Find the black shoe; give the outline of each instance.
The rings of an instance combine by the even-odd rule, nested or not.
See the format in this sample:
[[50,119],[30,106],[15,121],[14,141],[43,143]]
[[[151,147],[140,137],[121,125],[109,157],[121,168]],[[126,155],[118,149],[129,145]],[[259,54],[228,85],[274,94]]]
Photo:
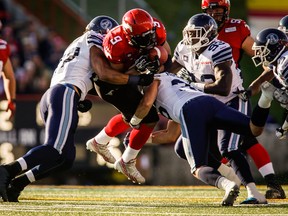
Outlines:
[[266,199],[285,199],[286,197],[285,193],[281,186],[282,185],[278,185],[276,184],[274,185],[267,185],[267,190],[265,195]]
[[10,177],[8,171],[2,166],[0,166],[0,196],[1,196],[3,201],[6,202],[8,201],[7,192],[7,187],[10,182]]
[[239,194],[239,189],[238,185],[235,184],[230,190],[226,192],[221,205],[224,206],[233,206],[234,202],[238,196]]
[[7,193],[8,201],[11,202],[19,202],[18,197],[19,197],[22,190],[19,189],[11,184],[10,183],[7,189]]

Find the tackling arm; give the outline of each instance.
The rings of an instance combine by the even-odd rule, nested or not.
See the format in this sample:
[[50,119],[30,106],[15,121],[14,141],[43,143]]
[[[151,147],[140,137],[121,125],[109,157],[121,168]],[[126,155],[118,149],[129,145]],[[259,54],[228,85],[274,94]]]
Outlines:
[[180,124],[172,120],[169,120],[167,123],[167,127],[166,129],[153,132],[150,137],[151,143],[160,144],[175,143],[180,135],[181,133],[181,129]]

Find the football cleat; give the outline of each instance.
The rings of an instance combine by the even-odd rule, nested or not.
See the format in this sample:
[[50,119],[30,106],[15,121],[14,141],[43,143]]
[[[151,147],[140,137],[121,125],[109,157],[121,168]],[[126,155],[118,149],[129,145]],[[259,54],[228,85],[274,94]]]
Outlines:
[[269,185],[268,184],[266,193],[265,195],[266,199],[285,199],[286,197],[285,193],[281,186],[279,185]]
[[234,184],[229,187],[229,188],[225,190],[225,195],[222,201],[222,206],[233,206],[234,202],[235,201],[239,194],[239,186],[233,182]]
[[7,189],[7,193],[8,201],[11,202],[19,202],[19,200],[18,199],[22,190],[19,189],[11,184],[10,183]]
[[9,183],[10,179],[8,171],[2,166],[0,166],[0,195],[5,203],[6,202],[8,201],[7,192],[7,187]]
[[265,200],[260,201],[254,197],[250,197],[240,203],[242,205],[253,204],[251,205],[256,204],[268,204],[267,200],[263,201]]
[[120,158],[115,162],[114,166],[114,170],[115,169],[119,172],[123,173],[126,177],[134,183],[143,184],[145,183],[145,179],[140,173],[137,169],[136,166],[136,159],[130,160],[129,162],[125,163],[122,158]]
[[102,156],[105,161],[111,163],[115,163],[116,159],[115,158],[111,153],[108,148],[107,145],[103,144],[99,144],[95,141],[94,137],[86,142],[86,149],[96,153]]

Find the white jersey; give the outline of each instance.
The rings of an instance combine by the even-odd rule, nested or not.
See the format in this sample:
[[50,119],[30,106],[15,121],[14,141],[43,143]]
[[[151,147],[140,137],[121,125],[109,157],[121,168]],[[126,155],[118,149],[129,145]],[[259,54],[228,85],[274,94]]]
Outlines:
[[218,64],[227,61],[231,61],[232,63],[231,67],[233,78],[230,92],[228,96],[222,96],[214,94],[210,94],[216,98],[224,103],[226,103],[238,95],[232,93],[238,89],[240,90],[244,89],[243,86],[243,81],[240,74],[242,72],[237,68],[232,56],[232,50],[229,44],[223,41],[216,39],[214,39],[211,43],[199,56],[194,52],[192,52],[190,48],[181,41],[178,44],[174,52],[174,57],[178,63],[184,67],[191,75],[194,82],[205,83],[213,83],[215,80],[214,67]]
[[287,84],[288,86],[288,51],[286,51],[278,58],[277,63],[277,67],[271,64],[269,67],[271,67],[275,76],[278,80],[284,87],[288,87]]
[[81,36],[76,39],[68,46],[63,55],[57,67],[54,72],[51,82],[50,87],[60,83],[63,84],[67,83],[72,84],[78,87],[81,91],[81,96],[80,100],[84,100],[89,90],[91,90],[93,87],[92,81],[90,79],[93,73],[93,71],[90,62],[90,49],[94,44],[98,47],[103,50],[102,45],[103,39],[103,35],[100,34],[93,31],[88,31]]
[[160,80],[160,84],[158,87],[158,92],[156,100],[155,105],[158,111],[164,116],[176,122],[180,123],[180,115],[183,105],[190,100],[199,96],[208,95],[195,89],[191,87],[189,83],[173,74],[165,72],[166,73],[155,74],[154,79]]

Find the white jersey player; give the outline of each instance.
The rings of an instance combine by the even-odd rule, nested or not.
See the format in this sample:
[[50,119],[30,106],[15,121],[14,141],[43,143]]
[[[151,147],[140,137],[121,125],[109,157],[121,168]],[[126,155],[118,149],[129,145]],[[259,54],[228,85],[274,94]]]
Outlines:
[[[197,178],[205,183],[225,190],[225,195],[221,204],[225,206],[233,205],[239,191],[239,186],[234,182],[230,181],[224,177],[215,169],[209,166],[207,161],[209,149],[209,133],[216,128],[230,130],[236,133],[252,136],[259,135],[267,117],[268,113],[261,114],[261,121],[257,121],[257,127],[254,123],[254,117],[250,118],[238,111],[227,106],[223,103],[211,96],[197,90],[187,82],[173,74],[167,73],[155,74],[153,83],[146,89],[143,97],[130,122],[130,125],[134,125],[139,124],[149,111],[154,104],[159,112],[164,116],[180,124],[181,128],[184,152],[187,160],[191,168],[191,173]],[[250,190],[250,195],[261,194],[256,189],[252,193]],[[250,129],[249,124],[253,125]],[[238,153],[236,151],[234,155]]]

